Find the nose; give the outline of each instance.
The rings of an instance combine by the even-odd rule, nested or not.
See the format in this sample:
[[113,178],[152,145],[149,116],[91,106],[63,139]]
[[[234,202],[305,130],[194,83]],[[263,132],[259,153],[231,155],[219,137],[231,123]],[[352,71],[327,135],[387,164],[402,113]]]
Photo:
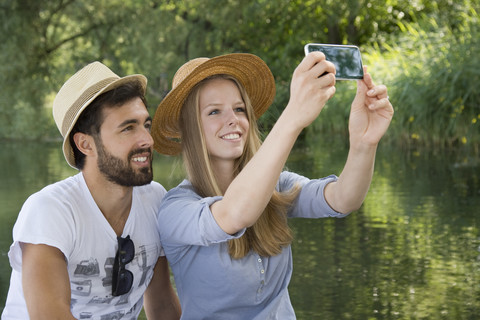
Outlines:
[[145,128],[143,128],[140,136],[139,143],[142,148],[149,148],[154,145],[154,141],[149,129]]
[[232,110],[228,113],[227,122],[229,127],[230,126],[238,124],[239,120],[239,119],[236,113]]

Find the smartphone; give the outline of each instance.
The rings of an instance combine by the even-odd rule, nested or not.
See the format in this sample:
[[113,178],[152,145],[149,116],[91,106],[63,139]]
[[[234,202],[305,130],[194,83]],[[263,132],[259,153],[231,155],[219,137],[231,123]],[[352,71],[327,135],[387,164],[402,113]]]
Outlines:
[[313,51],[320,51],[324,53],[326,57],[326,59],[334,64],[336,69],[336,80],[352,80],[363,79],[364,74],[363,71],[363,66],[360,51],[357,46],[349,45],[337,45],[325,44],[309,43],[304,46],[305,55]]

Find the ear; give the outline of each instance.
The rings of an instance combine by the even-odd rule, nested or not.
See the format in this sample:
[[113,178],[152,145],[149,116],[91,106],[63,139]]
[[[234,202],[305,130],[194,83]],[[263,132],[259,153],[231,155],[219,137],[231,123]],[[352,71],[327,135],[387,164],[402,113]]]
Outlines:
[[92,136],[81,132],[78,132],[74,134],[73,139],[78,150],[87,156],[91,156],[95,154],[96,153],[95,144]]

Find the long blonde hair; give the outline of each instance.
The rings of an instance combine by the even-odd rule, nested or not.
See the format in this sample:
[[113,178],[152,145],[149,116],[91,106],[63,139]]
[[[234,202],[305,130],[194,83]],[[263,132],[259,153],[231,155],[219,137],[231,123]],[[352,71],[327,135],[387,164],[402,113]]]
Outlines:
[[[243,86],[233,77],[226,75],[216,75],[199,82],[191,91],[182,108],[179,121],[182,140],[182,154],[186,171],[189,179],[198,194],[203,197],[223,195],[218,185],[211,163],[207,149],[201,123],[199,109],[199,92],[203,85],[208,81],[215,78],[220,78],[233,81],[238,88],[246,106],[248,120],[250,125],[244,150],[241,156],[235,162],[234,177],[238,175],[260,147],[261,142],[258,128],[251,103]],[[275,190],[266,208],[255,224],[248,228],[241,238],[229,240],[229,253],[232,258],[238,259],[247,255],[249,251],[253,250],[262,256],[273,256],[279,254],[285,246],[289,245],[293,239],[292,232],[287,223],[287,210],[298,194],[300,187],[295,187],[288,191],[280,193]]]

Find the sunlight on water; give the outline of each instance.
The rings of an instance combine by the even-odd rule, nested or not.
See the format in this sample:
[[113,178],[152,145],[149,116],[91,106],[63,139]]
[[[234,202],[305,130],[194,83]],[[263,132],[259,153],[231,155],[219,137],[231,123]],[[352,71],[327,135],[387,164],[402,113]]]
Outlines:
[[[378,154],[375,175],[370,191],[361,209],[344,219],[315,221],[299,220],[293,222],[297,237],[294,246],[294,273],[290,291],[299,319],[473,319],[479,314],[480,304],[478,298],[480,293],[479,224],[480,186],[478,166],[461,167],[453,165],[455,155],[443,155],[436,157],[430,155],[411,157],[395,150],[387,150]],[[335,168],[336,160],[343,164],[346,152],[335,159],[319,152],[311,151],[297,158],[301,161],[311,161],[309,155],[324,165],[302,168],[307,176],[315,176],[315,171],[324,172],[327,167]]]

